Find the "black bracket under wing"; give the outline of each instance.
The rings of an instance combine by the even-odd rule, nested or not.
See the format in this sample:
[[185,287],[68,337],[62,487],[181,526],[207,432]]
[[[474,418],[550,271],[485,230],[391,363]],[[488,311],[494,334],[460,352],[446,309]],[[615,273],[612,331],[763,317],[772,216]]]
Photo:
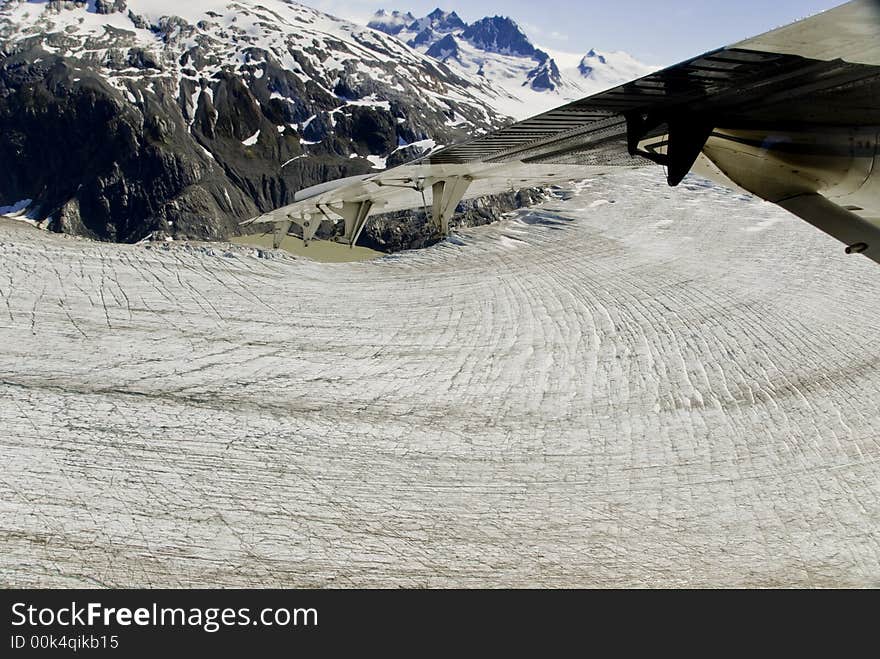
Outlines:
[[[642,157],[667,167],[667,181],[670,186],[677,186],[690,171],[700,154],[714,127],[710,122],[701,117],[685,116],[669,120],[658,114],[635,112],[625,114],[627,125],[627,144],[630,155]],[[666,147],[665,154],[655,150],[639,149],[639,143],[665,124],[667,139],[661,145]]]

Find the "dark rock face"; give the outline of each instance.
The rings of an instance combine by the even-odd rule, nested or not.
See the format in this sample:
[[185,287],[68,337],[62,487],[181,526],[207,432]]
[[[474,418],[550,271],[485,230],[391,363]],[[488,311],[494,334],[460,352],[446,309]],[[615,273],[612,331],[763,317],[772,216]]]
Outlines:
[[426,52],[427,55],[436,59],[444,61],[450,58],[458,58],[460,54],[459,46],[455,38],[452,34],[448,34],[442,39],[434,43]]
[[[105,240],[132,242],[150,235],[219,240],[237,232],[241,221],[293,201],[295,191],[327,180],[372,172],[367,155],[387,156],[392,163],[418,154],[397,147],[429,138],[448,144],[468,136],[446,122],[453,114],[466,117],[470,127],[488,130],[505,123],[502,117],[486,122],[485,105],[474,97],[473,103],[424,101],[423,89],[410,82],[416,77],[439,95],[449,88],[466,97],[468,85],[444,66],[408,53],[367,33],[359,47],[378,53],[371,61],[334,36],[295,40],[285,25],[274,34],[248,42],[249,33],[207,22],[194,25],[173,16],[153,24],[130,13],[132,32],[108,29],[101,42],[91,42],[98,55],[74,55],[92,35],[78,36],[69,32],[9,34],[0,8],[0,162],[15,165],[0,167],[0,207],[30,198],[29,216],[46,219],[50,229]],[[95,10],[123,12],[126,2],[95,3]],[[319,69],[320,61],[342,61],[331,70]],[[135,39],[134,30],[147,32]]]
[[477,47],[490,52],[531,57],[535,55],[536,49],[514,21],[506,17],[497,16],[483,18],[467,27],[462,34],[463,38],[469,41]]
[[595,49],[591,49],[585,56],[587,58],[597,58],[599,62],[603,64],[607,63],[605,56],[596,53]]
[[538,91],[554,90],[560,85],[562,80],[560,72],[554,60],[541,50],[535,50],[535,59],[539,61],[539,65],[529,72],[527,83],[534,89]]
[[238,190],[227,188],[223,170],[198,150],[191,140],[178,139],[187,130],[179,111],[168,98],[152,97],[141,110],[124,103],[119,94],[99,77],[73,69],[63,58],[24,52],[0,62],[0,129],[5,137],[0,142],[0,160],[17,164],[0,169],[0,187],[3,199],[33,198],[37,217],[55,217],[50,226],[56,230],[108,240],[135,241],[156,230],[217,238],[235,228],[235,218],[255,211],[257,207]]
[[417,34],[417,35],[407,42],[407,44],[414,48],[428,44],[432,44],[438,37],[430,27],[426,27]]
[[95,0],[95,9],[96,13],[104,15],[119,12],[123,12],[127,10],[126,0]]
[[579,63],[578,68],[579,73],[584,77],[590,77],[595,68],[594,64],[598,63],[603,65],[607,63],[606,57],[598,53],[592,48]]
[[[438,242],[424,210],[415,210],[379,215],[370,219],[357,244],[373,249],[390,253],[410,249],[419,249]],[[451,226],[480,226],[494,222],[504,213],[520,208],[530,206],[544,199],[544,189],[535,188],[511,192],[464,201],[459,204]]]

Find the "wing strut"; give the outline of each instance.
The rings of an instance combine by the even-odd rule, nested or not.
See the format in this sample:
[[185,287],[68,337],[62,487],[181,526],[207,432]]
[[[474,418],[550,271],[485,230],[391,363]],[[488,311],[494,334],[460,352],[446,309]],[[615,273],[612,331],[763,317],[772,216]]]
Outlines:
[[310,242],[314,237],[323,219],[314,215],[309,215],[303,214],[300,219],[299,223],[302,229],[303,235],[304,246],[308,247]]
[[288,219],[274,224],[273,241],[273,249],[279,249],[284,238],[288,234],[292,224],[296,224],[301,227],[303,234],[303,242],[307,248],[311,240],[313,240],[321,223],[322,219],[306,213],[301,213],[299,217],[292,215],[288,215]]
[[368,218],[374,206],[373,202],[369,200],[358,202],[344,202],[341,209],[336,209],[331,207],[331,211],[341,216],[345,220],[344,232],[341,240],[348,243],[351,248],[353,248],[361,234]]
[[273,249],[279,249],[284,238],[288,234],[292,221],[282,221],[274,224],[273,241]]
[[432,216],[435,232],[443,238],[449,235],[449,222],[454,214],[456,208],[463,198],[473,179],[467,176],[458,176],[447,179],[436,181],[432,186],[433,199]]
[[847,245],[846,254],[863,254],[880,264],[880,227],[866,219],[830,201],[820,194],[809,193],[774,202],[819,229]]

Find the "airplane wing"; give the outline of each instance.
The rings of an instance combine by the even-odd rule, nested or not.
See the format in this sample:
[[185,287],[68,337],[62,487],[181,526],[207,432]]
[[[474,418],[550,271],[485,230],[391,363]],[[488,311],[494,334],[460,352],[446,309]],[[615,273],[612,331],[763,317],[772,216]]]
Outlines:
[[374,174],[329,182],[297,192],[294,203],[246,222],[276,224],[276,237],[285,235],[293,222],[300,225],[308,242],[323,219],[344,220],[343,241],[354,245],[371,212],[426,207],[439,235],[447,234],[450,219],[462,198],[588,177],[598,169],[656,163],[665,167],[669,185],[676,186],[692,169],[779,205],[845,243],[848,253],[861,253],[880,263],[880,23],[880,0],[855,0],[821,14],[686,61],[637,80],[513,124],[505,128],[435,152],[413,162]]

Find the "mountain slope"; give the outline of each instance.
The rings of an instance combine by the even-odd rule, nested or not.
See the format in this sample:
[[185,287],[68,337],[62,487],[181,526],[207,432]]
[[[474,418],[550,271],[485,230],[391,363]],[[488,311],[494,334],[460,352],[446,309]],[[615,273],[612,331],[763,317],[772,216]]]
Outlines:
[[32,2],[8,0],[0,9],[0,161],[14,166],[0,168],[0,207],[14,207],[53,229],[102,239],[134,241],[151,234],[219,239],[234,231],[240,220],[292,201],[294,191],[321,181],[361,173],[418,155],[427,145],[463,139],[471,131],[489,131],[507,121],[487,100],[493,95],[487,82],[471,79],[385,35],[284,0],[170,2],[166,0],[93,0],[89,2]]
[[521,119],[644,75],[655,69],[623,52],[597,53],[594,49],[584,56],[546,51],[536,47],[515,21],[503,16],[486,17],[467,25],[454,11],[446,12],[438,8],[423,18],[414,19],[412,13],[377,11],[367,26],[397,37],[413,48],[448,65],[463,74],[487,81],[497,93],[488,99],[499,112]]

